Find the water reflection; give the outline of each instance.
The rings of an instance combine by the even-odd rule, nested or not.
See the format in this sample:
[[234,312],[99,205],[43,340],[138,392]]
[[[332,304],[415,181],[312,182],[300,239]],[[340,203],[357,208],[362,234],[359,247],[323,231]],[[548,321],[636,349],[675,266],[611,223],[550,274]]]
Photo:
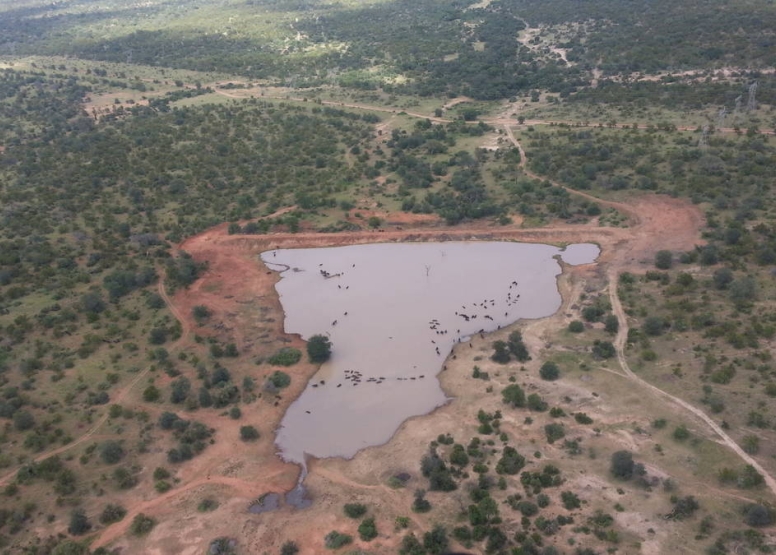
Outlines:
[[498,242],[450,242],[432,243],[376,244],[329,248],[276,250],[262,253],[262,260],[283,275],[276,287],[285,313],[285,331],[307,338],[316,334],[328,334],[334,346],[331,360],[324,364],[299,398],[287,409],[276,439],[284,460],[303,463],[305,454],[320,457],[351,457],[363,447],[385,443],[407,417],[425,414],[447,401],[435,377],[452,351],[468,348],[471,335],[492,331],[521,319],[550,316],[562,303],[555,280],[561,269],[554,255],[571,264],[592,263],[599,254],[596,244],[575,244],[562,249],[548,245]]

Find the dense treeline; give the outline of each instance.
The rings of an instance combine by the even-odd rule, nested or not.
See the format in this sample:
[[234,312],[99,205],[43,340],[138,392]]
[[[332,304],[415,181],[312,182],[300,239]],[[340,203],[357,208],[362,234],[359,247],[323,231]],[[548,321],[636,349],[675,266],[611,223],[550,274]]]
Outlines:
[[[697,110],[712,107],[726,108],[729,115],[736,110],[737,98],[742,110],[746,109],[750,85],[756,81],[758,85],[755,96],[756,103],[772,105],[776,102],[776,89],[773,76],[756,71],[744,72],[732,82],[719,82],[689,83],[680,81],[676,78],[666,77],[658,82],[652,81],[620,82],[606,79],[599,81],[597,89],[586,88],[569,97],[567,101],[614,106],[633,105],[639,106],[658,105],[671,109],[680,109]],[[729,118],[723,122],[726,127],[732,126],[734,122]]]
[[772,63],[774,41],[772,30],[776,24],[776,10],[771,3],[764,1],[722,5],[712,0],[694,0],[680,3],[663,0],[646,3],[629,0],[593,0],[581,4],[573,0],[509,0],[509,4],[531,24],[559,25],[569,22],[588,22],[587,33],[559,46],[569,49],[568,60],[580,62],[590,67],[598,65],[607,73],[668,70],[709,67],[769,67]]
[[711,135],[707,148],[698,147],[701,133],[689,134],[676,132],[658,125],[645,130],[612,131],[604,128],[592,129],[559,128],[552,132],[534,132],[527,142],[529,163],[536,172],[554,177],[573,188],[612,190],[635,189],[658,191],[690,197],[697,202],[710,202],[722,208],[738,206],[745,212],[751,207],[763,207],[763,192],[769,190],[768,168],[776,162],[776,149],[766,138],[752,130],[740,135]]
[[[357,7],[313,4],[256,2],[228,7],[238,19],[254,22],[264,33],[241,25],[228,32],[214,32],[207,19],[193,19],[187,31],[143,27],[143,20],[152,17],[176,19],[182,16],[173,5],[141,6],[132,11],[136,26],[122,26],[109,34],[92,32],[113,16],[111,10],[62,13],[56,5],[6,10],[0,18],[0,49],[19,54],[67,54],[89,59],[198,70],[229,72],[253,78],[280,79],[293,86],[332,83],[359,88],[386,86],[393,90],[423,94],[463,94],[480,99],[506,98],[542,88],[566,96],[589,82],[591,68],[600,67],[606,74],[723,67],[769,67],[774,45],[771,29],[776,25],[776,9],[763,0],[721,8],[709,0],[676,3],[663,0],[647,4],[609,0],[593,0],[582,4],[568,0],[497,0],[484,7],[469,10],[470,1],[400,0]],[[563,29],[558,47],[565,49],[570,65],[556,58],[546,58],[515,40],[526,25]],[[391,82],[396,74],[411,78],[405,82]],[[572,30],[566,27],[569,22],[578,25]],[[272,17],[263,16],[269,8]]]

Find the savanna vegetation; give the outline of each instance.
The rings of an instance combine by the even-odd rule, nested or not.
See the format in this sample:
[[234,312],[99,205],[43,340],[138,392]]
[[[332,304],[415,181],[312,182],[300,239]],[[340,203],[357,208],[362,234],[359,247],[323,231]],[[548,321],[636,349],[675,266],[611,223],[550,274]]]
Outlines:
[[[657,246],[648,270],[620,274],[615,285],[628,318],[619,320],[602,288],[583,292],[561,338],[575,355],[531,353],[520,330],[493,342],[487,371],[475,365],[471,377],[503,403],[500,411],[479,410],[468,442],[441,435],[421,461],[422,488],[416,489],[406,514],[433,516],[427,531],[409,530],[409,517],[397,516],[401,553],[441,553],[455,546],[495,553],[593,553],[616,550],[624,532],[608,509],[588,507],[566,483],[570,475],[500,431],[504,411],[539,430],[543,442],[571,458],[586,452],[581,430],[602,430],[589,414],[549,400],[512,375],[508,385],[493,389],[499,374],[533,363],[532,371],[547,388],[616,360],[615,337],[625,322],[629,327],[624,354],[639,377],[697,406],[772,473],[776,442],[773,279],[776,249],[772,169],[776,167],[773,59],[776,9],[770,2],[634,2],[552,0],[323,2],[166,0],[139,5],[0,1],[0,481],[0,549],[10,553],[88,553],[86,542],[123,519],[138,543],[155,531],[156,515],[127,511],[127,498],[168,494],[179,486],[179,470],[224,440],[251,447],[272,441],[272,431],[244,415],[252,403],[275,407],[299,384],[299,367],[325,362],[336,347],[320,334],[303,348],[261,344],[258,357],[247,357],[210,305],[196,304],[189,311],[198,329],[192,343],[168,306],[170,294],[191,287],[208,268],[176,245],[220,223],[233,235],[384,229],[385,211],[447,224],[627,226],[625,216],[571,190],[623,201],[658,193],[691,200],[705,215],[702,245],[679,253]],[[647,471],[639,453],[624,448],[589,462],[623,487],[663,492],[666,521],[698,523],[697,543],[710,553],[772,550],[760,530],[774,524],[774,507],[762,498],[739,507],[739,525],[722,526],[702,499]],[[389,533],[374,505],[352,502],[342,508],[354,526],[328,533],[321,544],[332,550]],[[743,461],[714,469],[713,486],[736,495],[761,495],[765,477]],[[649,415],[665,449],[702,451],[704,436],[686,423]],[[438,497],[457,493],[463,498],[455,526],[439,516]],[[567,115],[557,123],[524,125],[528,113]],[[211,544],[226,554],[239,548],[222,536]],[[507,137],[503,125],[514,127],[527,159]],[[210,512],[220,505],[208,496],[197,508]],[[38,540],[41,529],[59,531]],[[283,553],[299,549],[290,539]]]

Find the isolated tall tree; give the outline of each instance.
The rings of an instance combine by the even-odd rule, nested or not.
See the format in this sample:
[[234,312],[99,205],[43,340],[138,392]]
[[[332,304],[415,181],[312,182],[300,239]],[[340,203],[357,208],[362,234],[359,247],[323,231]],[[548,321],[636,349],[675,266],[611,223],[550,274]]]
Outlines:
[[307,351],[310,361],[316,363],[321,363],[326,361],[330,358],[332,345],[328,337],[319,334],[309,338],[307,345]]
[[631,478],[633,474],[635,465],[633,459],[633,455],[629,451],[621,450],[612,454],[611,459],[611,466],[610,468],[611,472],[615,477],[626,480]]

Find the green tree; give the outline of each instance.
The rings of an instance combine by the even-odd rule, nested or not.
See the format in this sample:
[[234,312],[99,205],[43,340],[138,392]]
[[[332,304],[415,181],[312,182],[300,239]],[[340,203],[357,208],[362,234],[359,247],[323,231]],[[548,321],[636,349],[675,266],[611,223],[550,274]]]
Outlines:
[[605,332],[612,334],[616,334],[619,329],[619,320],[614,314],[610,314],[605,317],[604,323],[605,325]]
[[268,380],[274,387],[278,389],[282,389],[289,386],[291,382],[291,378],[287,373],[280,371],[275,371],[269,376]]
[[34,427],[35,423],[35,419],[31,413],[25,410],[14,412],[13,417],[14,427],[19,431],[25,431],[30,429]]
[[503,449],[502,456],[497,463],[496,472],[500,474],[516,475],[525,465],[525,458],[517,452],[517,450],[512,447],[508,446]]
[[616,354],[616,350],[612,342],[606,341],[595,340],[592,349],[592,353],[596,358],[603,359],[613,358]]
[[69,540],[64,540],[58,544],[50,553],[50,555],[89,555],[89,549],[85,545]]
[[491,360],[500,364],[504,364],[510,361],[510,353],[506,342],[500,340],[493,342],[494,353],[491,356]]
[[352,536],[335,531],[331,531],[324,538],[325,542],[325,546],[329,549],[338,549],[352,542]]
[[655,265],[658,269],[667,270],[671,268],[673,263],[673,256],[671,251],[665,250],[661,250],[656,253],[655,258]]
[[569,511],[580,507],[581,503],[578,496],[572,492],[568,491],[561,492],[561,500],[563,505],[565,509],[569,510]]
[[560,370],[556,363],[551,361],[547,361],[540,367],[540,377],[544,380],[548,381],[552,381],[557,380],[560,376]]
[[366,505],[358,503],[348,503],[343,506],[343,509],[346,516],[353,519],[357,519],[366,514],[367,510]]
[[726,268],[721,268],[715,271],[712,278],[715,289],[722,290],[727,289],[734,279],[734,275],[731,269],[724,267]]
[[685,425],[679,425],[674,429],[673,436],[677,441],[682,441],[687,439],[690,437],[690,433],[688,429],[687,429]]
[[580,333],[584,331],[584,323],[578,320],[574,320],[569,323],[568,327],[568,331],[572,333]]
[[284,347],[272,355],[268,360],[269,364],[279,366],[291,366],[297,363],[301,359],[302,353],[297,349],[289,347]]
[[445,528],[439,525],[435,525],[431,531],[424,534],[423,546],[430,554],[435,555],[442,554],[447,550],[449,542]]
[[195,319],[199,322],[203,321],[210,317],[212,314],[211,310],[205,305],[197,305],[192,308],[192,313]]
[[259,431],[255,427],[250,425],[240,426],[240,439],[243,441],[253,441],[258,440],[260,436]]
[[311,336],[307,343],[307,351],[310,361],[314,363],[322,363],[328,360],[331,355],[332,345],[327,336],[318,334]]
[[526,397],[522,388],[516,384],[511,384],[503,389],[502,392],[503,402],[510,405],[515,408],[524,407],[526,403]]
[[156,524],[156,521],[143,513],[139,513],[134,518],[130,526],[130,531],[133,535],[138,536],[146,535],[153,529]]
[[101,513],[99,519],[100,523],[107,525],[117,522],[123,519],[127,512],[125,508],[120,505],[108,504]]
[[755,527],[762,527],[771,526],[776,520],[776,515],[773,509],[760,504],[749,504],[744,507],[743,512],[745,516],[745,523],[750,526]]
[[545,433],[548,443],[552,444],[556,441],[565,437],[565,430],[563,424],[557,423],[553,423],[545,425],[544,429]]
[[378,533],[375,523],[375,519],[372,517],[363,520],[360,524],[358,528],[358,532],[361,539],[362,540],[367,542],[372,540],[377,537]]
[[521,362],[525,362],[531,359],[530,355],[524,342],[520,331],[516,330],[509,334],[508,345],[510,351],[517,361]]
[[143,392],[143,397],[144,401],[149,402],[156,402],[161,398],[161,393],[159,389],[153,385],[149,385]]
[[76,509],[71,514],[70,520],[68,528],[68,532],[73,535],[82,535],[88,532],[92,526],[87,517],[83,509]]
[[533,394],[528,395],[526,402],[526,407],[530,410],[538,412],[542,412],[547,410],[548,406],[547,402],[543,400],[541,396],[535,393],[531,393]]
[[632,453],[624,450],[614,452],[611,457],[610,472],[616,477],[625,480],[630,479],[633,475],[635,463],[634,462]]
[[758,453],[760,446],[760,441],[759,437],[753,434],[750,434],[743,437],[741,443],[742,447],[746,452],[750,454],[754,454]]
[[191,388],[191,383],[189,379],[183,376],[171,382],[170,386],[171,390],[170,397],[170,402],[177,404],[184,402],[187,398]]
[[119,462],[124,457],[124,450],[118,442],[114,440],[107,440],[102,443],[99,448],[100,456],[104,463],[109,464],[114,464]]
[[662,318],[655,316],[648,316],[644,321],[642,325],[642,329],[644,333],[650,336],[658,336],[662,334],[664,327],[664,322]]

